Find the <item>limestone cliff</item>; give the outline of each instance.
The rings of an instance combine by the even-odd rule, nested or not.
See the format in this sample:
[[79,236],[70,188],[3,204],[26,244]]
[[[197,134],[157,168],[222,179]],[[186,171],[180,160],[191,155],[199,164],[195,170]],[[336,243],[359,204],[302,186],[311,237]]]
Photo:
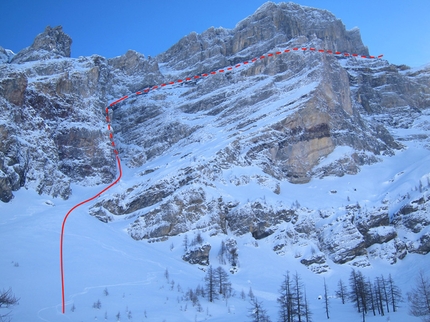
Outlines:
[[[359,174],[363,167],[375,166],[406,149],[412,142],[424,150],[430,146],[426,120],[430,102],[429,69],[412,70],[405,66],[395,66],[381,59],[373,60],[310,51],[292,50],[287,53],[272,55],[228,72],[197,78],[126,100],[111,112],[116,144],[124,164],[133,175],[123,179],[120,189],[97,200],[89,209],[90,214],[105,222],[124,219],[129,221],[128,233],[135,239],[163,240],[193,230],[236,236],[250,233],[256,240],[266,238],[273,243],[273,250],[281,255],[293,249],[302,263],[317,273],[329,270],[329,262],[367,265],[369,256],[383,257],[393,264],[410,252],[425,254],[429,252],[429,224],[423,214],[429,202],[427,186],[416,189],[414,198],[404,191],[389,199],[390,189],[379,193],[372,209],[365,209],[368,199],[333,201],[333,206],[301,206],[291,192],[304,186],[311,188],[334,177]],[[0,200],[7,202],[13,198],[13,192],[23,187],[67,199],[72,192],[70,184],[93,185],[111,182],[115,176],[115,166],[104,117],[105,109],[109,102],[147,87],[228,67],[262,55],[296,47],[317,48],[368,55],[358,29],[347,31],[341,21],[326,11],[288,3],[276,4],[269,2],[231,29],[211,28],[201,34],[191,33],[160,55],[151,59],[131,50],[121,56],[109,59],[97,55],[70,59],[71,40],[60,27],[47,27],[32,44],[14,56],[4,50],[0,65]],[[419,133],[406,134],[400,130],[420,128]],[[337,190],[328,190],[324,198],[336,196]],[[352,195],[359,188],[347,187]],[[205,259],[210,248],[204,250]]]

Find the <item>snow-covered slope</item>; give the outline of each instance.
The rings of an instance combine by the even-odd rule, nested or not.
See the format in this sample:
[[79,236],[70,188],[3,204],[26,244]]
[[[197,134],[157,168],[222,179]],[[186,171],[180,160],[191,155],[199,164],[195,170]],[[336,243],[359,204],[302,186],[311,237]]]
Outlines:
[[[237,237],[231,232],[212,236],[211,231],[200,230],[204,240],[212,245],[209,262],[215,267],[220,265],[227,271],[231,269],[231,264],[221,265],[217,256],[222,242],[232,237],[238,245],[238,266],[229,277],[236,295],[226,300],[216,300],[213,304],[204,298],[199,298],[200,307],[187,300],[186,291],[204,284],[206,266],[192,265],[182,260],[184,252],[183,241],[186,233],[190,242],[196,235],[192,231],[169,238],[166,242],[151,243],[131,239],[127,232],[128,220],[119,220],[105,224],[88,215],[88,207],[76,210],[67,222],[65,238],[66,314],[61,314],[61,294],[58,257],[61,222],[66,211],[84,197],[95,194],[100,188],[72,186],[75,193],[66,201],[45,195],[38,195],[32,190],[19,190],[12,202],[0,204],[1,221],[0,229],[2,288],[12,287],[21,304],[13,308],[13,321],[69,321],[102,320],[115,321],[119,312],[122,320],[128,320],[129,311],[132,321],[227,321],[235,319],[246,320],[250,307],[248,293],[250,288],[268,311],[272,319],[276,321],[278,309],[276,300],[280,284],[286,271],[299,274],[304,282],[314,321],[325,320],[324,304],[318,299],[323,293],[323,278],[327,281],[330,297],[330,321],[344,321],[346,315],[352,320],[361,318],[351,303],[344,304],[334,295],[339,278],[347,282],[351,269],[358,266],[337,264],[327,257],[324,265],[312,264],[308,268],[299,261],[304,258],[310,259],[318,246],[316,241],[303,230],[306,223],[317,218],[312,209],[326,209],[324,217],[314,224],[318,227],[330,225],[344,217],[347,206],[358,204],[370,211],[384,202],[391,216],[411,201],[429,197],[428,183],[430,151],[424,148],[430,116],[426,111],[412,121],[409,128],[391,129],[394,134],[407,139],[403,141],[405,147],[393,156],[385,156],[376,164],[364,166],[358,174],[335,177],[314,178],[308,183],[300,185],[283,182],[280,186],[281,194],[274,194],[269,184],[265,189],[255,181],[232,184],[245,176],[254,177],[253,168],[236,166],[225,172],[224,190],[240,197],[239,201],[245,204],[255,195],[262,195],[265,203],[290,206],[297,201],[298,222],[294,226],[289,222],[279,223],[277,232],[263,239],[257,240],[249,232]],[[429,263],[428,256],[410,254],[394,265],[390,264],[390,244],[374,243],[366,257],[367,265],[360,270],[372,280],[382,274],[391,274],[405,296],[412,286],[411,282],[420,269],[426,270]],[[139,170],[156,168],[168,173],[167,158],[151,161],[151,168],[125,168],[123,180],[109,195],[120,193],[124,188],[140,182]],[[402,303],[398,312],[374,317],[368,313],[367,321],[419,321],[408,315],[407,303]],[[405,227],[398,231],[398,238],[412,240],[429,233],[427,226],[415,233]],[[348,153],[348,149],[338,148],[320,164],[330,163]],[[328,235],[335,241],[346,237],[331,231]],[[381,236],[384,230],[396,225],[372,229]],[[419,226],[428,218],[427,211],[422,211]],[[315,275],[314,270],[325,268],[327,272]],[[101,310],[92,307],[99,299],[101,303]],[[165,276],[166,268],[169,274],[169,282]],[[279,248],[280,240],[287,243]],[[247,297],[242,299],[242,289]],[[209,150],[213,144],[206,144]],[[103,295],[106,288],[109,295]],[[206,215],[202,220],[210,220]]]
[[[418,271],[428,266],[430,247],[430,141],[430,75],[428,66],[414,71],[379,59],[362,59],[368,54],[357,29],[349,31],[329,12],[291,4],[267,3],[231,30],[220,28],[186,36],[165,53],[151,59],[133,51],[109,60],[99,56],[69,58],[71,40],[60,28],[49,28],[36,37],[34,44],[0,66],[0,200],[0,289],[12,287],[21,304],[13,308],[14,321],[67,321],[106,320],[120,320],[153,321],[213,321],[246,320],[250,306],[248,294],[250,288],[276,321],[278,292],[285,271],[302,276],[315,322],[326,319],[321,299],[325,277],[331,297],[331,320],[360,319],[351,303],[343,305],[334,295],[340,278],[346,282],[353,267],[371,279],[391,274],[406,296]],[[62,315],[58,252],[61,221],[69,208],[95,194],[115,177],[115,161],[105,124],[105,105],[127,94],[186,77],[193,79],[141,95],[133,95],[110,111],[116,146],[124,165],[121,182],[95,201],[76,210],[67,221],[65,238],[66,315]],[[235,295],[212,303],[202,296],[193,306],[188,290],[204,284],[208,264],[227,270]],[[367,315],[368,321],[415,321],[408,315],[407,304],[403,302],[399,311],[382,317]],[[358,53],[358,58],[306,50],[283,51],[287,48],[320,48]],[[224,241],[229,256],[218,258]],[[100,299],[101,309],[92,308]],[[241,65],[227,72],[227,66]],[[204,241],[192,243],[200,235]],[[264,59],[251,60],[264,54]]]
[[[185,297],[188,289],[203,286],[206,267],[193,265],[182,260],[184,235],[169,238],[167,242],[151,243],[131,239],[126,231],[126,221],[118,221],[107,225],[88,215],[86,207],[76,210],[67,222],[65,239],[66,315],[61,315],[61,294],[58,256],[59,252],[59,235],[63,214],[84,196],[95,194],[97,189],[74,186],[75,194],[67,201],[37,194],[31,190],[20,190],[12,202],[1,204],[0,241],[2,248],[0,263],[2,278],[0,288],[12,287],[13,291],[20,299],[20,304],[13,308],[13,321],[75,321],[100,320],[117,321],[116,316],[119,311],[122,321],[129,321],[127,311],[131,313],[131,321],[227,321],[239,319],[246,321],[250,306],[248,294],[250,289],[268,311],[273,321],[277,319],[277,304],[278,290],[286,272],[299,273],[305,286],[314,321],[325,321],[324,304],[317,298],[323,294],[323,281],[325,277],[329,289],[331,321],[344,321],[346,316],[356,321],[361,318],[351,303],[342,305],[340,299],[335,296],[338,280],[343,279],[346,284],[353,265],[337,265],[328,258],[329,271],[323,274],[315,274],[300,263],[297,257],[298,253],[312,252],[303,242],[284,248],[282,253],[277,254],[272,250],[278,236],[273,235],[261,240],[255,240],[250,233],[237,237],[230,234],[213,236],[208,232],[202,232],[202,238],[213,245],[209,262],[215,267],[222,266],[227,272],[231,265],[221,265],[217,256],[222,241],[233,237],[238,244],[239,264],[235,273],[229,276],[235,295],[227,300],[216,300],[213,304],[204,298],[199,298],[202,311]],[[313,195],[306,207],[313,203],[329,203],[326,199],[331,198],[334,216],[339,212],[348,194],[345,188],[359,187],[357,193],[373,198],[391,185],[393,195],[407,187],[409,191],[420,178],[429,156],[408,150],[390,159],[387,164],[393,162],[393,169],[368,166],[359,175],[339,178],[316,179],[294,191],[297,197]],[[393,266],[384,259],[369,257],[370,266],[362,269],[363,274],[372,280],[378,276],[391,274],[405,296],[413,285],[412,281],[420,269],[427,270],[428,256],[411,254]],[[408,315],[407,303],[402,303],[398,312],[374,317],[369,313],[367,321],[420,321]],[[378,178],[379,188],[369,183],[369,178]],[[92,307],[99,299],[101,303],[101,310]],[[196,235],[190,231],[187,239],[192,240]],[[417,157],[417,162],[410,162],[412,156]],[[167,269],[169,274],[169,281],[164,277]],[[248,297],[242,300],[242,289]],[[337,190],[339,194],[331,195],[332,190]],[[413,190],[411,198],[419,193]],[[129,178],[127,169],[124,182]],[[283,229],[288,229],[288,224],[283,224]],[[109,295],[103,295],[106,288]]]

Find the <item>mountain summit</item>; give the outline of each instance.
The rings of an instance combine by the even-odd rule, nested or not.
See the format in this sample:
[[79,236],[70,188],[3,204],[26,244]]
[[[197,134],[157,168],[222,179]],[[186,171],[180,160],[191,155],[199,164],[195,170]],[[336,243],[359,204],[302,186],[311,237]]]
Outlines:
[[[242,236],[249,233],[256,239],[268,238],[279,255],[296,248],[298,258],[314,272],[328,271],[330,263],[352,263],[357,266],[369,265],[369,256],[380,257],[394,263],[411,252],[425,254],[429,252],[430,229],[424,213],[429,201],[427,182],[429,175],[422,166],[429,144],[426,121],[430,104],[429,69],[411,70],[405,66],[395,66],[384,60],[360,58],[369,55],[357,29],[347,31],[341,21],[328,12],[291,3],[276,4],[269,2],[231,29],[211,28],[201,34],[192,33],[153,59],[131,50],[122,56],[109,59],[96,55],[70,59],[71,39],[58,27],[49,27],[35,39],[33,45],[18,53],[11,61],[0,64],[0,101],[3,108],[0,117],[0,200],[8,203],[19,188],[35,189],[39,193],[67,199],[72,193],[71,183],[86,186],[110,183],[115,176],[115,164],[105,124],[104,112],[108,102],[150,86],[189,77],[188,81],[129,98],[111,113],[118,151],[128,170],[119,187],[98,199],[88,212],[102,221],[125,220],[129,222],[128,233],[136,240],[161,241],[173,236],[199,230],[214,235]],[[378,172],[373,186],[365,188],[362,170],[376,169],[420,150],[417,167]],[[409,175],[419,187],[411,193],[405,179]],[[241,66],[224,73],[209,73],[236,64]],[[358,57],[331,54],[327,52],[356,53]],[[292,48],[317,48],[325,51],[296,50]],[[200,252],[209,255],[210,246]],[[270,53],[265,59],[252,59]]]
[[22,63],[30,61],[34,61],[64,57],[70,57],[71,53],[71,47],[72,39],[67,35],[63,31],[62,27],[58,26],[54,28],[47,26],[44,32],[38,35],[31,46],[24,49],[17,54],[13,59],[13,63]]
[[222,28],[211,28],[201,34],[193,33],[183,38],[179,42],[157,58],[161,62],[180,70],[200,73],[205,72],[204,68],[219,68],[241,61],[251,59],[256,55],[260,55],[270,51],[277,47],[288,45],[297,45],[308,42],[326,49],[343,52],[352,52],[363,55],[368,55],[368,49],[363,45],[358,28],[347,31],[341,21],[328,11],[302,6],[292,3],[278,3],[268,2],[260,7],[254,14],[239,22],[234,29],[230,30]]

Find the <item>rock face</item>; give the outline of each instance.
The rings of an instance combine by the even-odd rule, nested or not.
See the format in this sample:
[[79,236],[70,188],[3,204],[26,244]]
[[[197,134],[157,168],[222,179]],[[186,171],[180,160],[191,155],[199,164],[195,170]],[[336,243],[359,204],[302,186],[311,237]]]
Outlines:
[[209,254],[211,249],[211,245],[207,244],[206,244],[199,247],[196,247],[188,251],[184,254],[182,258],[183,260],[188,262],[191,264],[195,264],[205,266],[209,266],[210,262],[209,261]]
[[347,31],[341,21],[328,11],[305,7],[292,3],[281,3],[277,4],[269,2],[262,6],[251,16],[239,22],[233,30],[229,30],[221,28],[211,28],[201,34],[192,33],[182,39],[163,54],[156,57],[161,64],[167,64],[175,70],[193,73],[201,73],[207,71],[207,66],[211,65],[215,68],[220,68],[250,59],[259,54],[267,52],[294,40],[297,45],[310,41],[320,41],[321,47],[343,52],[356,52],[363,55],[368,55],[368,49],[364,46],[358,29]]
[[[12,192],[22,187],[32,188],[39,192],[66,198],[71,194],[70,183],[73,181],[85,184],[109,183],[115,175],[114,164],[103,127],[102,115],[104,85],[100,85],[105,76],[106,60],[101,61],[98,57],[84,58],[75,61],[64,56],[70,56],[70,38],[62,32],[61,27],[53,28],[47,27],[44,33],[40,34],[32,45],[16,55],[10,64],[0,65],[0,99],[2,103],[2,112],[0,116],[0,126],[5,139],[0,142],[0,168],[2,172],[2,183],[0,189],[1,201],[8,201],[13,197]],[[32,60],[38,60],[31,64],[24,63]]]
[[38,35],[31,46],[19,52],[12,60],[13,63],[22,63],[32,61],[51,59],[59,58],[64,57],[70,57],[71,53],[71,47],[72,39],[67,35],[63,31],[61,26],[53,28],[47,26],[44,32]]
[[4,48],[0,46],[0,63],[10,63],[12,59],[15,55],[11,50],[4,49]]
[[[211,28],[201,34],[192,33],[155,58],[150,58],[131,50],[122,56],[109,59],[98,56],[70,58],[71,40],[60,27],[48,28],[35,39],[34,43],[17,54],[0,59],[0,200],[7,202],[13,198],[13,192],[23,187],[66,199],[72,194],[70,184],[92,185],[111,182],[115,175],[115,166],[104,117],[107,103],[147,87],[187,77],[191,80],[129,99],[113,108],[110,115],[115,132],[115,142],[123,163],[136,174],[133,180],[124,179],[120,190],[100,198],[89,210],[90,214],[106,223],[123,218],[131,221],[127,231],[133,239],[159,241],[190,231],[203,231],[211,236],[221,234],[240,236],[249,234],[256,240],[270,240],[276,253],[283,255],[289,252],[315,273],[328,272],[330,263],[366,266],[372,257],[384,258],[393,263],[412,252],[423,254],[429,253],[429,222],[422,216],[429,203],[426,187],[420,187],[422,202],[413,203],[405,196],[394,211],[381,200],[380,207],[365,209],[357,202],[339,203],[336,211],[330,208],[311,209],[289,201],[295,188],[329,176],[355,175],[366,165],[378,164],[384,156],[393,156],[413,139],[430,148],[429,135],[402,137],[397,130],[411,128],[418,117],[425,116],[430,105],[430,69],[412,70],[405,66],[394,66],[383,60],[367,60],[306,50],[292,50],[287,53],[273,54],[286,48],[317,48],[368,55],[358,29],[346,30],[342,22],[327,11],[286,3],[276,4],[269,2],[231,29]],[[205,245],[184,256],[184,260],[207,266],[210,246]],[[242,63],[267,53],[271,55],[227,72],[198,78],[192,76]],[[237,248],[235,243],[232,266],[236,267]],[[0,50],[0,56],[5,57],[8,52]]]

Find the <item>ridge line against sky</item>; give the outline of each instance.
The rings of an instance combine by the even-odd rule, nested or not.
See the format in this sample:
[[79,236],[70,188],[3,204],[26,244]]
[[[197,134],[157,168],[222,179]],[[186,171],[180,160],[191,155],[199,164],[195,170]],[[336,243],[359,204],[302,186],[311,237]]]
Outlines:
[[[39,0],[2,0],[0,4],[0,46],[10,49],[16,53],[33,43],[35,36],[40,33],[49,25],[54,27],[62,24],[64,32],[73,38],[71,57],[88,56],[95,54],[110,58],[124,54],[129,48],[148,56],[155,56],[165,51],[191,32],[201,33],[212,26],[233,29],[237,23],[253,13],[267,1],[263,0],[204,0],[161,0],[156,2],[144,0],[126,0],[122,1],[106,0]],[[394,64],[405,64],[415,68],[430,63],[430,0],[372,0],[350,1],[316,0],[295,0],[298,4],[330,11],[343,22],[348,31],[357,26],[360,30],[363,42],[369,49],[371,55],[384,54],[384,58]],[[282,1],[272,1],[278,3]]]

